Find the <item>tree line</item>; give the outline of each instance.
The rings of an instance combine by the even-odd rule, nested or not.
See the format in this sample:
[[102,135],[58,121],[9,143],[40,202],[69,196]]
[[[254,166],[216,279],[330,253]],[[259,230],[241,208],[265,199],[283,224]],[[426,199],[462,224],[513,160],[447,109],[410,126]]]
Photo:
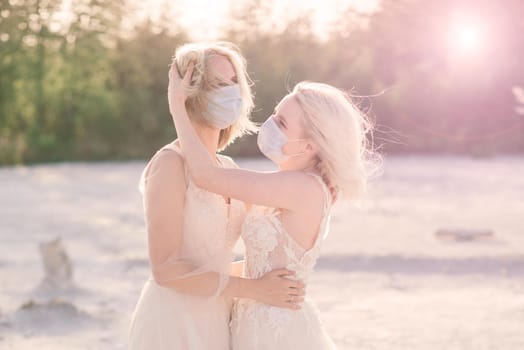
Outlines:
[[[490,37],[482,38],[485,49],[482,57],[458,58],[442,42],[446,29],[446,19],[459,2],[448,0],[433,2],[417,0],[383,0],[378,11],[366,14],[345,8],[324,38],[315,34],[311,13],[303,13],[287,20],[284,26],[276,28],[266,23],[272,12],[271,1],[248,1],[229,17],[222,39],[237,43],[247,60],[249,73],[254,83],[256,108],[253,117],[260,122],[270,115],[275,105],[296,82],[303,80],[322,81],[347,90],[375,123],[375,143],[388,153],[463,153],[479,155],[524,152],[524,121],[513,92],[524,85],[524,40],[520,33],[524,32],[524,23],[520,17],[524,10],[524,3],[518,0],[496,1],[477,1],[469,9],[489,18],[493,28]],[[168,111],[166,95],[167,68],[176,47],[192,40],[190,29],[178,27],[167,15],[156,21],[145,19],[127,28],[122,22],[129,14],[129,5],[123,0],[71,0],[66,20],[56,15],[63,7],[62,0],[0,0],[0,165],[70,160],[141,159],[149,157],[156,149],[176,137]],[[258,155],[254,137],[247,137],[228,148],[227,152],[236,156]]]

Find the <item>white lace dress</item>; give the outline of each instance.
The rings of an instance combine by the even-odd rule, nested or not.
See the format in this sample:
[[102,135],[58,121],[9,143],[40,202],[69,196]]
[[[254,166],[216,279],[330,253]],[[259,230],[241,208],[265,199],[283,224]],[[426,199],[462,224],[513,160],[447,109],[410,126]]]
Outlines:
[[[309,350],[337,349],[322,327],[317,309],[307,297],[301,309],[297,311],[275,307],[247,299],[240,299],[236,301],[233,311],[231,326],[232,350],[289,350],[294,349]],[[324,208],[324,214],[316,241],[311,249],[305,250],[286,232],[279,217],[279,211],[274,209],[259,207],[255,207],[248,213],[242,229],[242,237],[244,241],[246,252],[246,263],[243,276],[250,278],[257,278],[274,269],[285,268],[296,272],[296,278],[306,282],[313,270],[319,254],[322,241],[325,237],[328,230],[331,198],[327,187],[320,178],[315,176],[321,184],[326,195],[326,204]]]
[[[230,346],[230,332],[229,328],[232,300],[220,296],[212,298],[204,298],[178,292],[173,289],[161,286],[150,277],[143,288],[131,321],[129,344],[130,350],[228,350]],[[205,267],[205,271],[215,271],[225,274],[229,274],[229,265],[233,257],[233,248],[240,235],[241,226],[245,215],[244,203],[232,199],[228,205],[222,196],[200,189],[190,179],[185,194],[182,255],[198,267]],[[220,161],[227,167],[237,167],[230,158],[219,155]],[[180,152],[179,148],[173,143],[162,149]],[[217,256],[222,258],[214,261]]]

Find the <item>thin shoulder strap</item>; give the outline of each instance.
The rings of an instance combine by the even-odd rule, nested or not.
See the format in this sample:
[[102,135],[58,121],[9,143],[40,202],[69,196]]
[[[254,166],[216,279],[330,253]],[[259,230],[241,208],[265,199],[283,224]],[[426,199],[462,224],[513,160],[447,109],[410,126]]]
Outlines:
[[315,178],[320,184],[323,191],[325,195],[324,212],[324,217],[328,212],[332,202],[332,198],[329,190],[327,185],[325,183],[321,176],[318,175],[313,173],[306,173],[308,174]]
[[[152,161],[160,152],[165,151],[173,151],[177,153],[183,157],[181,150],[173,143],[171,143],[166,145],[161,148],[154,154],[152,158],[147,164],[142,172],[139,182],[139,190],[143,195],[145,191],[146,181],[150,176],[149,171]],[[189,185],[190,181],[189,173],[186,165],[184,160],[184,171],[185,175],[186,189]]]
[[161,148],[160,148],[158,152],[166,150],[170,150],[174,151],[179,154],[179,155],[183,157],[183,155],[180,147],[178,146],[173,142],[166,145],[165,145]]
[[307,173],[314,177],[320,184],[324,192],[325,196],[325,200],[323,216],[321,222],[319,229],[318,235],[314,243],[314,247],[319,247],[321,242],[326,238],[329,230],[329,224],[330,210],[332,203],[332,199],[331,194],[328,187],[324,181],[321,176],[313,173]]

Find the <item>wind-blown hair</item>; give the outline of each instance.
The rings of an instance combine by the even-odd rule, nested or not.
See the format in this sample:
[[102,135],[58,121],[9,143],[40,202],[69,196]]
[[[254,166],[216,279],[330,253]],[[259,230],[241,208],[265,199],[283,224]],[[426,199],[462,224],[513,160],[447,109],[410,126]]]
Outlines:
[[299,82],[290,94],[297,102],[303,111],[306,131],[318,147],[317,155],[318,159],[317,167],[326,183],[334,195],[348,200],[357,199],[365,192],[368,176],[377,169],[380,158],[373,150],[369,135],[372,130],[372,125],[365,114],[361,112],[346,93],[330,85],[312,82]]

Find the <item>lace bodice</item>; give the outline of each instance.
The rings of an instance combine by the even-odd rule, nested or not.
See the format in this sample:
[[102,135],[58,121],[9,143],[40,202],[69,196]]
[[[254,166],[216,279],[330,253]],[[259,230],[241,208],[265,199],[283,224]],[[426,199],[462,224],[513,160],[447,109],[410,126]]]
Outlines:
[[[281,224],[280,210],[256,206],[247,215],[242,228],[242,237],[244,242],[246,255],[244,273],[245,277],[252,278],[257,278],[274,269],[285,268],[296,272],[295,278],[307,283],[319,256],[321,245],[329,229],[331,198],[327,187],[320,177],[312,174],[320,183],[326,195],[323,215],[317,236],[312,247],[307,250],[300,246]],[[238,299],[235,305],[231,326],[233,334],[233,349],[239,349],[248,348],[258,350],[271,348],[282,349],[294,348],[293,341],[287,345],[271,346],[267,344],[280,344],[287,341],[289,327],[295,327],[301,331],[295,335],[309,339],[317,339],[321,325],[314,307],[306,300],[303,310],[296,311],[272,306],[248,299]],[[258,334],[266,330],[270,336],[270,341],[266,336]],[[317,349],[329,347],[317,347],[313,341],[309,346]]]
[[298,244],[283,226],[280,217],[280,211],[276,209],[257,206],[252,208],[247,215],[242,228],[242,236],[246,251],[246,262],[244,274],[249,278],[257,278],[274,269],[285,268],[296,272],[296,278],[306,282],[314,267],[319,255],[321,244],[328,231],[329,223],[330,196],[327,187],[320,178],[312,174],[321,184],[326,196],[326,203],[324,207],[324,213],[317,237],[312,248],[306,250]]

